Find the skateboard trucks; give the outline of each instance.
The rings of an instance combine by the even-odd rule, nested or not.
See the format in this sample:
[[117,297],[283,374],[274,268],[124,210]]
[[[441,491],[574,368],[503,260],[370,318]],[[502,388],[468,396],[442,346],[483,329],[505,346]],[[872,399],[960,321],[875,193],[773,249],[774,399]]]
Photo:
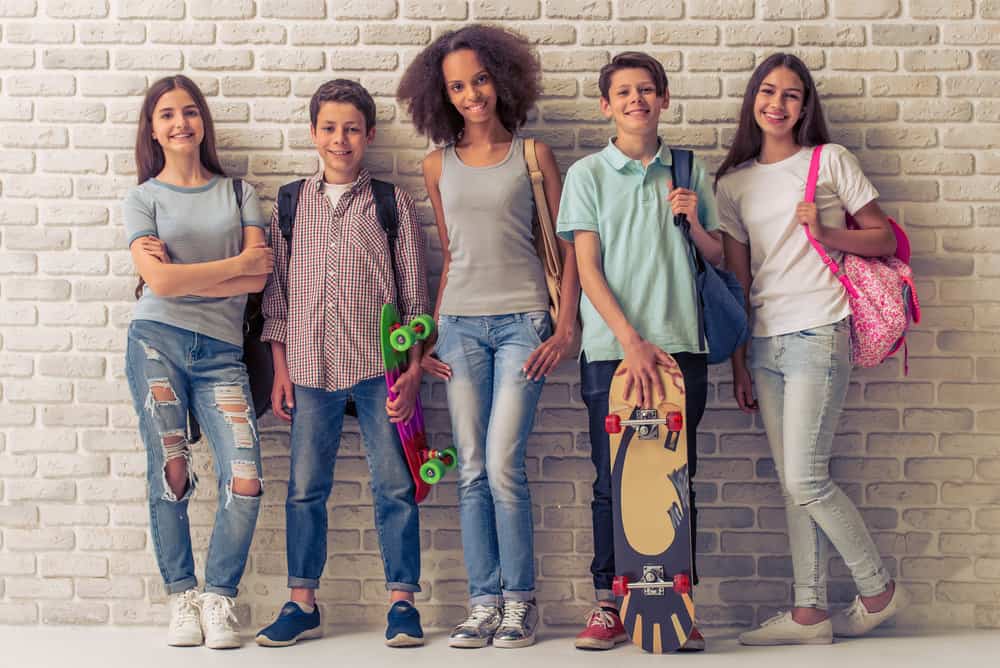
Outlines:
[[611,414],[605,417],[605,431],[610,434],[616,434],[621,432],[623,426],[635,427],[639,440],[654,440],[659,438],[659,425],[667,425],[668,435],[665,446],[672,449],[676,447],[684,421],[682,413],[678,411],[672,411],[661,417],[657,410],[637,409],[633,419],[622,420],[618,414]]
[[684,573],[675,574],[671,580],[665,579],[663,566],[643,566],[643,575],[639,582],[630,582],[626,576],[617,576],[613,578],[612,591],[615,596],[624,597],[631,593],[631,590],[639,590],[648,596],[662,596],[666,589],[670,588],[676,593],[681,595],[691,593],[691,584],[690,577]]

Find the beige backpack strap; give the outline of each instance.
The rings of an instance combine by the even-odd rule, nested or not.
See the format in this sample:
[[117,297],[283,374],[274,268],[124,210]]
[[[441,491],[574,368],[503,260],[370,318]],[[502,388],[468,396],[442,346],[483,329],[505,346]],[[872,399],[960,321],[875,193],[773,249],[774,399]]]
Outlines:
[[524,138],[524,152],[532,185],[538,220],[538,230],[539,252],[546,272],[555,277],[561,277],[561,254],[553,223],[547,203],[544,187],[544,176],[539,166],[535,145],[535,140],[531,138]]

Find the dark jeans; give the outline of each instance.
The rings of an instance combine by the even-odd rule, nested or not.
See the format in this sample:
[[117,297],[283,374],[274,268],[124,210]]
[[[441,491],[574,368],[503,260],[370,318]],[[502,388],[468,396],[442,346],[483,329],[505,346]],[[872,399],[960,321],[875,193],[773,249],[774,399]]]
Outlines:
[[[608,413],[610,385],[620,360],[587,362],[585,356],[581,356],[582,397],[588,409],[591,446],[591,458],[596,470],[596,476],[593,488],[592,515],[594,554],[591,569],[597,600],[609,600],[613,598],[611,587],[615,574],[612,502],[612,484],[609,437],[605,430],[604,419]],[[697,537],[697,515],[693,482],[697,467],[697,452],[696,437],[697,427],[704,413],[707,397],[707,356],[703,354],[675,353],[673,355],[683,374],[686,392],[686,418],[689,478],[691,482],[690,502],[692,541]],[[692,580],[697,585],[698,579],[693,556],[692,565]]]

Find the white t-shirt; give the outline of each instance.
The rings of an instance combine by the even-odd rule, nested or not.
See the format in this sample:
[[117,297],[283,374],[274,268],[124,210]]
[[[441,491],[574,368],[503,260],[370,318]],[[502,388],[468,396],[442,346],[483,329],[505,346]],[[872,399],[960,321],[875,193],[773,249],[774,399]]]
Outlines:
[[323,191],[329,200],[331,208],[331,210],[335,210],[339,201],[343,194],[349,191],[353,185],[353,183],[340,184],[334,184],[323,181]]
[[[752,278],[750,301],[754,316],[753,335],[761,337],[785,334],[836,322],[851,314],[844,287],[822,262],[795,216],[796,206],[803,201],[813,147],[803,147],[799,152],[777,163],[763,164],[751,159],[728,172],[719,180],[717,191],[719,222],[724,231],[743,244],[749,243]],[[822,226],[844,229],[844,210],[853,214],[879,196],[878,192],[863,173],[855,157],[843,145],[827,144],[822,151],[815,199]],[[843,253],[827,249],[831,257],[841,264]]]

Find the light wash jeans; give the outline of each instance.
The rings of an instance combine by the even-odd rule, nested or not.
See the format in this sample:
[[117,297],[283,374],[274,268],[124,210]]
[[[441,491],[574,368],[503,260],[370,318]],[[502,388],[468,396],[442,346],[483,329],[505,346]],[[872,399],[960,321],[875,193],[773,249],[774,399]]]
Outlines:
[[884,591],[890,580],[876,547],[857,508],[831,478],[829,468],[834,436],[847,391],[851,368],[849,319],[837,323],[777,336],[752,338],[750,367],[762,416],[785,499],[794,575],[794,599],[796,607],[827,608],[826,571],[828,538],[843,558],[862,596],[874,596]]
[[469,581],[470,606],[478,604],[499,606],[503,600],[533,600],[535,585],[532,508],[525,466],[526,447],[544,380],[530,381],[522,369],[530,354],[551,334],[550,317],[546,310],[493,316],[440,316],[436,355],[453,369],[447,385],[447,396],[459,466],[459,506],[464,558]]
[[[220,496],[206,562],[206,591],[234,597],[246,564],[260,506],[261,496],[247,497],[232,492],[232,478],[260,480],[261,463],[258,434],[247,374],[240,347],[195,332],[148,320],[135,320],[129,326],[126,356],[126,373],[147,454],[147,473],[151,536],[156,557],[168,595],[197,587],[188,516],[188,501],[197,484],[187,432],[187,417],[190,409],[200,424],[213,452]],[[165,480],[164,468],[166,461],[182,458],[187,461],[188,487],[182,498],[178,499]]]
[[387,387],[383,375],[359,382],[349,389],[329,391],[296,385],[290,442],[291,466],[286,503],[286,546],[288,561],[288,588],[317,589],[327,560],[327,502],[333,486],[335,460],[340,445],[344,414],[349,395],[355,401],[368,464],[375,511],[375,522],[388,590],[419,592],[420,558],[419,514],[414,496],[415,486],[404,455],[396,427],[390,422],[386,412]]

